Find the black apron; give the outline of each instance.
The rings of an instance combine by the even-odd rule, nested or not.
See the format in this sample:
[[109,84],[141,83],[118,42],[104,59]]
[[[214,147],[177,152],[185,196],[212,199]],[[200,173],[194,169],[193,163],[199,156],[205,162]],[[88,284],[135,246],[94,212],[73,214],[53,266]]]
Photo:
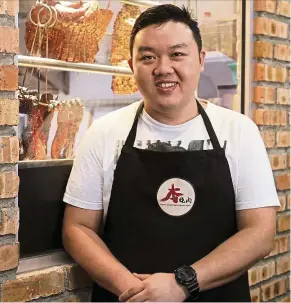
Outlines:
[[[162,272],[170,273],[181,265],[190,265],[204,257],[237,232],[235,204],[235,196],[229,167],[224,150],[220,145],[210,121],[202,106],[197,102],[198,110],[202,117],[212,144],[213,150],[166,152],[160,152],[141,149],[133,147],[136,135],[138,120],[143,108],[143,102],[138,109],[135,119],[116,166],[106,222],[104,228],[103,240],[116,258],[132,272],[149,274]],[[220,287],[205,291],[200,293],[198,301],[217,302],[251,302],[248,281],[247,271],[237,279]],[[195,202],[189,197],[181,195],[181,189],[174,184],[168,188],[169,192],[158,202],[157,194],[166,180],[178,178],[191,184],[195,192]],[[92,302],[107,302],[118,301],[118,297],[94,283],[92,298]],[[192,206],[188,212],[180,216],[174,216],[161,209],[161,203],[167,203],[167,210],[171,211],[170,205],[182,205],[179,201]]]

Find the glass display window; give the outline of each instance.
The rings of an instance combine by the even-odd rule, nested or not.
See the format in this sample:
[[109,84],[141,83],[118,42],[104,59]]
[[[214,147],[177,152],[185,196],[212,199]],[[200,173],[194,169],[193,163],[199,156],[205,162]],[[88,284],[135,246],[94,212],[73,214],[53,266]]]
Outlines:
[[[18,131],[20,146],[19,174],[20,178],[19,203],[21,218],[19,236],[21,256],[37,255],[61,249],[61,226],[64,208],[63,195],[77,149],[85,133],[94,120],[107,113],[142,99],[127,63],[129,56],[129,35],[136,18],[150,5],[154,5],[155,1],[139,0],[113,1],[104,0],[94,1],[82,1],[20,0],[19,26],[20,34],[19,82],[20,120]],[[242,30],[242,0],[204,1],[185,0],[177,1],[173,0],[164,2],[188,7],[191,11],[192,16],[198,20],[202,34],[203,46],[206,52],[205,66],[201,76],[197,93],[197,97],[237,111],[242,111],[241,74],[241,64],[243,57],[241,48]],[[32,242],[30,237],[32,231],[43,241]]]

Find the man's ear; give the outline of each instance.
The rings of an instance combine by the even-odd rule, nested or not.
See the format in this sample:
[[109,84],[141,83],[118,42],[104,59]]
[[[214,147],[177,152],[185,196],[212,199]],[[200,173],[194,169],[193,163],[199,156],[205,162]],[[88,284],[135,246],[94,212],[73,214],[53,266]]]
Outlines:
[[203,72],[204,70],[204,66],[206,53],[203,49],[200,54],[200,72]]
[[133,73],[133,68],[132,59],[131,57],[128,61],[128,64],[130,68],[132,71]]

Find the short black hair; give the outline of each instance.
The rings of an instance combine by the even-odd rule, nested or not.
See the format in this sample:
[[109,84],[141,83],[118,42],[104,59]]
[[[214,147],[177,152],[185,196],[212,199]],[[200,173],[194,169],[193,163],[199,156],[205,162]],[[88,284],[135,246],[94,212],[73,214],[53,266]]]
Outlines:
[[163,24],[169,21],[184,23],[186,25],[190,28],[193,34],[194,39],[197,43],[199,54],[202,49],[202,42],[200,30],[198,24],[198,22],[193,19],[188,9],[184,6],[180,7],[170,4],[166,4],[162,5],[154,6],[146,10],[142,13],[140,15],[137,19],[132,30],[130,38],[130,53],[132,57],[133,51],[133,47],[135,38],[138,32],[144,28],[154,24],[159,25]]

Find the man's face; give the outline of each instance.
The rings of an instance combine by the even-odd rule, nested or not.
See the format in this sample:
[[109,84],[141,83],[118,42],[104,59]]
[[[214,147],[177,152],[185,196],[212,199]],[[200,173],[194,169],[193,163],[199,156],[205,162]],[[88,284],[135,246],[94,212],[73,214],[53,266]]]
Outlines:
[[170,21],[159,26],[153,25],[145,28],[138,32],[135,38],[133,50],[133,56],[129,63],[140,91],[148,105],[154,108],[162,110],[162,109],[179,108],[184,106],[193,101],[194,93],[198,84],[200,73],[203,69],[204,57],[204,53],[199,54],[197,45],[193,37],[191,29],[185,24]]

